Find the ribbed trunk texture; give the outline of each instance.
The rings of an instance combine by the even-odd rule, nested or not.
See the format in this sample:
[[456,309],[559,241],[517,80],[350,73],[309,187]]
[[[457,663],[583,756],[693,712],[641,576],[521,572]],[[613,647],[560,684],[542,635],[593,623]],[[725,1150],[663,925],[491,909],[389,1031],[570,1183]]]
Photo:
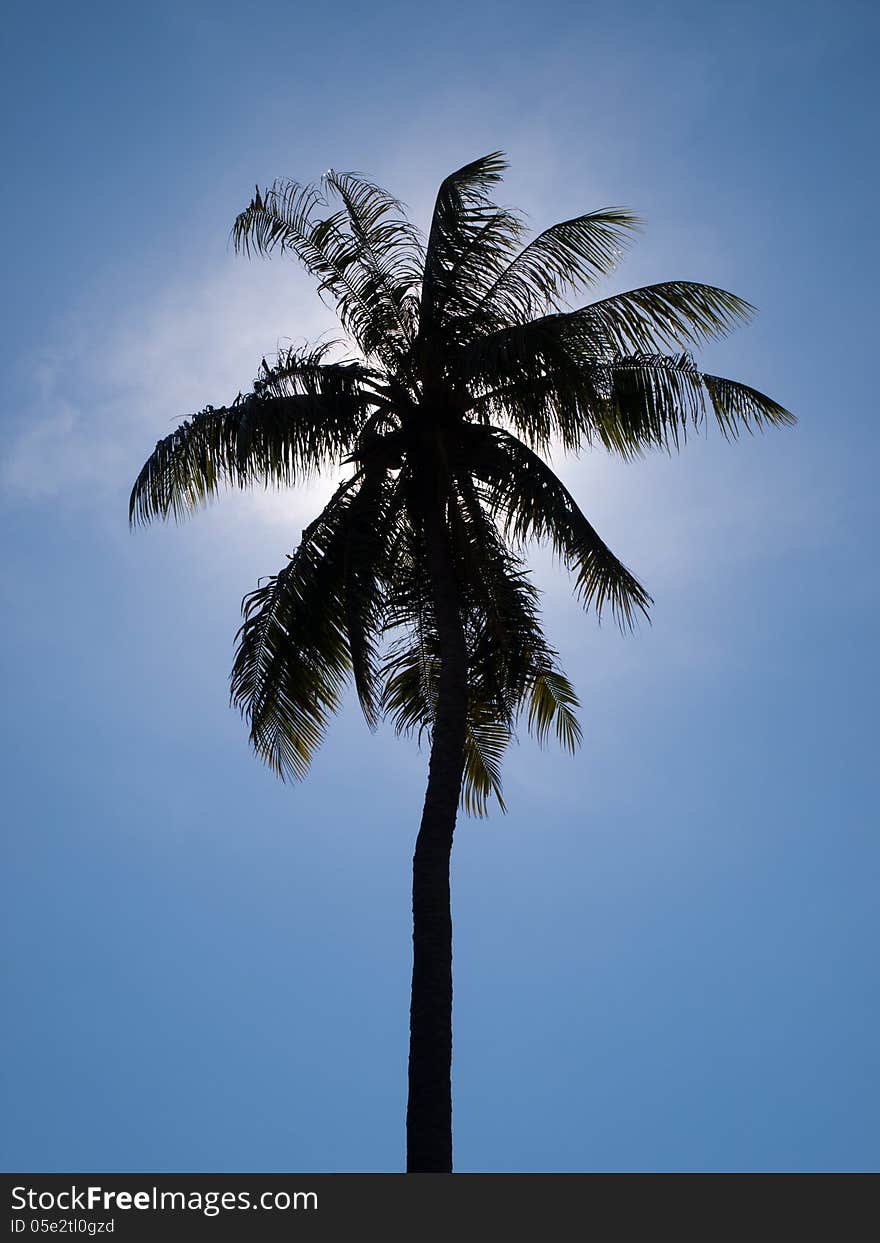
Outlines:
[[456,577],[450,552],[443,504],[427,504],[425,516],[425,534],[440,652],[437,714],[433,732],[427,790],[413,861],[413,958],[407,1122],[407,1172],[452,1172],[451,1082],[452,1024],[452,935],[450,893],[450,857],[462,779],[467,707],[467,652]]

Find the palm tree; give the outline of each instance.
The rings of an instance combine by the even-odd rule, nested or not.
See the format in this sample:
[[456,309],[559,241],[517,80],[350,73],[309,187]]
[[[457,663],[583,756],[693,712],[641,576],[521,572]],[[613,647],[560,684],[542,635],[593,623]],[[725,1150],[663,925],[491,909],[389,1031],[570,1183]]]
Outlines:
[[263,364],[250,392],[224,407],[206,407],[157,444],[134,483],[130,522],[187,515],[226,486],[295,486],[319,470],[336,469],[342,481],[284,566],[244,599],[230,694],[246,718],[254,751],[281,777],[303,777],[351,678],[369,726],[388,716],[398,731],[430,738],[428,784],[413,859],[413,956],[406,1169],[417,1172],[451,1171],[451,933],[449,864],[457,811],[484,815],[493,796],[503,809],[500,760],[520,721],[544,743],[552,733],[571,751],[580,739],[576,696],[543,632],[537,594],[522,557],[529,541],[548,541],[569,570],[583,605],[609,609],[625,629],[649,609],[650,596],[596,532],[544,459],[553,444],[571,453],[595,444],[629,459],[655,447],[676,449],[712,416],[725,437],[794,421],[785,408],[748,386],[699,371],[689,350],[750,318],[750,304],[721,289],[679,280],[631,290],[572,310],[568,298],[611,271],[638,220],[626,210],[612,207],[558,223],[524,245],[522,218],[491,199],[506,164],[496,152],[454,171],[440,186],[427,239],[405,218],[402,204],[360,175],[330,171],[314,186],[281,181],[257,193],[232,227],[235,248],[246,253],[290,252],[318,282],[319,293],[334,302],[348,343],[290,350]]

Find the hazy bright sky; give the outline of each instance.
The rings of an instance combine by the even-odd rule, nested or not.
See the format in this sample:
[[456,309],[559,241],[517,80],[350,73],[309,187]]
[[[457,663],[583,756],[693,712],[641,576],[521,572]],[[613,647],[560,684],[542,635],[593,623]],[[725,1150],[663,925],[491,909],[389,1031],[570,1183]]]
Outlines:
[[14,4],[3,28],[4,203],[3,410],[4,821],[8,963],[3,1168],[22,1170],[394,1170],[402,1167],[410,947],[410,863],[427,757],[386,729],[372,737],[350,704],[302,787],[282,787],[249,753],[243,726],[226,701],[240,597],[285,562],[319,495],[228,497],[184,526],[129,534],[125,507],[132,478],[157,439],[188,413],[247,388],[263,353],[333,326],[306,277],[286,261],[246,262],[227,247],[228,229],[258,180],[314,178],[328,167],[362,169],[406,199],[422,224],[443,174],[498,146],[512,159],[503,199],[528,210],[536,226],[612,203],[636,208],[648,227],[608,289],[684,277],[731,287],[761,308],[754,325],[702,355],[706,366],[764,389],[799,414],[798,427],[729,446],[717,434],[631,466],[598,455],[560,466],[594,524],[656,597],[652,626],[626,638],[571,604],[565,577],[538,555],[550,631],[583,698],[584,747],[574,759],[523,742],[506,763],[509,815],[459,823],[454,854],[456,1168],[462,1171],[877,1169],[878,1163],[878,939],[876,453],[876,20],[861,3],[657,3],[237,4],[159,0],[155,4]]

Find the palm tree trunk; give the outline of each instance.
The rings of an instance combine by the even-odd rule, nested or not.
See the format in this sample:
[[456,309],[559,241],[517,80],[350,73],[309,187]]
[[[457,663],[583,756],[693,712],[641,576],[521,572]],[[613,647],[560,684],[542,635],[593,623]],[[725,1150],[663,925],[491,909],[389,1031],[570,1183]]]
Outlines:
[[451,556],[444,504],[426,505],[425,533],[440,653],[437,715],[434,725],[426,796],[413,861],[413,958],[407,1122],[407,1172],[451,1172],[452,936],[449,871],[452,842],[461,788],[467,707],[467,651],[456,576]]

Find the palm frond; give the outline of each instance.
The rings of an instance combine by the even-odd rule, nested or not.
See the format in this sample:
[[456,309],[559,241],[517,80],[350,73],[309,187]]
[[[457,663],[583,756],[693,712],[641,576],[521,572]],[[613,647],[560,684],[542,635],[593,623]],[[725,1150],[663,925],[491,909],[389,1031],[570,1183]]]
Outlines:
[[550,733],[551,728],[555,728],[557,739],[566,750],[573,754],[582,739],[582,731],[574,711],[580,706],[578,697],[570,681],[558,669],[548,668],[540,671],[532,682],[528,706],[527,723],[529,731],[535,735],[540,745],[545,745]]
[[[318,293],[330,295],[336,305],[342,325],[351,333],[367,357],[377,355],[391,363],[408,343],[411,333],[403,308],[412,292],[407,278],[401,287],[393,286],[388,256],[399,250],[398,274],[407,268],[415,234],[408,222],[395,219],[380,225],[375,216],[378,188],[368,206],[365,196],[368,192],[354,181],[329,174],[323,185],[343,198],[343,208],[332,213],[325,192],[316,186],[281,180],[255,195],[233,224],[232,237],[236,251],[267,254],[276,250],[292,253],[318,282]],[[388,195],[382,210],[393,202]],[[417,281],[416,272],[409,273]]]
[[689,427],[698,428],[703,420],[705,396],[701,376],[691,355],[683,353],[674,356],[636,354],[616,357],[605,370],[599,384],[607,384],[608,400],[598,421],[598,437],[606,448],[629,459],[651,448],[678,449],[686,439]]
[[[752,308],[740,298],[723,290],[687,282],[671,282],[622,293],[572,312],[550,314],[482,334],[451,357],[452,374],[471,394],[468,406],[471,417],[484,422],[493,416],[506,422],[532,447],[544,453],[557,438],[565,450],[575,452],[598,439],[609,447],[622,448],[608,441],[614,434],[613,397],[625,405],[641,393],[646,403],[654,397],[671,411],[665,421],[667,431],[680,430],[703,399],[688,355],[680,350],[677,364],[656,363],[669,344],[691,343],[722,335],[750,315]],[[672,417],[673,386],[683,403],[683,417]],[[652,381],[647,373],[652,365],[656,374]],[[664,434],[661,442],[668,446],[672,441]],[[666,365],[665,378],[658,372]]]
[[608,390],[605,367],[574,360],[563,351],[555,351],[553,358],[548,350],[543,364],[536,358],[531,374],[518,366],[507,369],[504,358],[492,360],[492,385],[484,383],[472,385],[477,391],[469,399],[466,409],[470,419],[479,425],[494,424],[512,429],[516,435],[537,452],[548,453],[557,442],[565,452],[577,453],[600,437],[599,427],[606,413]]
[[395,324],[402,346],[411,342],[417,329],[419,291],[424,265],[424,244],[418,230],[405,218],[403,204],[380,187],[356,173],[331,170],[324,176],[324,184],[340,199],[347,214],[350,231],[358,245],[357,261],[367,272],[362,292],[366,301],[373,305],[382,304],[385,308],[386,321],[391,329]]
[[688,345],[697,345],[725,336],[752,318],[755,308],[743,299],[723,289],[694,282],[680,280],[660,283],[627,291],[593,303],[572,313],[563,329],[568,329],[592,354],[599,343],[616,352],[662,352],[669,348],[681,350]]
[[483,447],[474,461],[474,474],[485,483],[488,504],[503,522],[507,534],[516,541],[548,540],[574,576],[576,591],[586,606],[594,606],[600,619],[606,603],[622,628],[632,628],[639,613],[647,617],[651,598],[634,576],[614,555],[587,520],[564,485],[542,459],[514,436],[501,429],[479,429]]
[[691,354],[677,355],[633,355],[617,357],[607,369],[608,402],[598,424],[599,437],[606,447],[626,457],[636,456],[648,448],[678,449],[685,441],[690,427],[698,429],[705,425],[707,409],[714,414],[723,435],[728,439],[735,439],[743,429],[748,432],[794,423],[795,417],[776,402],[748,386],[700,372]]
[[494,327],[526,322],[559,306],[565,296],[591,284],[599,277],[609,274],[617,265],[629,235],[642,222],[625,208],[611,207],[557,223],[534,238],[495,280],[480,302],[479,311],[496,320]]
[[495,204],[488,193],[501,179],[507,162],[501,152],[494,152],[464,166],[444,179],[438,192],[427,244],[421,295],[420,323],[423,334],[439,331],[442,323],[450,331],[450,321],[460,321],[457,325],[463,332],[474,326],[466,322],[494,281],[515,255],[524,225],[518,215]]
[[231,236],[235,250],[248,255],[267,255],[276,250],[293,252],[311,273],[323,278],[334,273],[319,247],[311,240],[314,227],[311,217],[316,207],[326,207],[326,201],[317,185],[297,183],[286,179],[279,179],[261,191],[258,185],[249,204],[236,218],[232,226]]
[[470,712],[465,740],[461,803],[467,814],[480,818],[487,816],[490,798],[494,796],[502,813],[506,813],[506,805],[503,797],[501,771],[503,756],[511,737],[510,729],[505,723],[496,721],[489,714],[483,719],[476,719]]
[[231,679],[231,699],[248,721],[251,742],[257,754],[282,778],[302,779],[335,711],[351,669],[344,596],[344,553],[350,513],[363,481],[359,475],[342,484],[319,517],[303,533],[302,541],[284,569],[264,581],[242,602],[243,623],[239,631]]
[[588,374],[590,368],[611,362],[615,356],[628,353],[662,353],[670,346],[680,348],[722,336],[750,318],[754,308],[739,297],[721,289],[684,281],[675,281],[631,290],[572,311],[540,316],[523,324],[518,323],[489,333],[471,343],[454,362],[464,381],[490,388],[527,377],[567,375],[574,369]]
[[356,364],[322,364],[320,351],[288,353],[275,369],[265,366],[250,395],[240,395],[230,407],[206,407],[160,441],[137,476],[130,495],[129,517],[132,524],[145,524],[155,517],[181,519],[216,496],[222,487],[288,486],[305,480],[332,462],[339,462],[351,451],[368,415],[370,398],[362,386],[366,372]]
[[797,420],[794,414],[766,395],[744,384],[724,378],[702,373],[701,377],[720,428],[726,439],[736,439],[742,429],[750,432],[768,427],[793,425]]
[[[460,480],[462,537],[473,547],[470,557],[460,555],[468,621],[469,677],[471,705],[468,721],[492,721],[498,729],[498,768],[492,770],[500,789],[500,755],[518,717],[526,711],[528,726],[543,746],[553,726],[562,745],[572,751],[580,740],[580,728],[574,713],[579,701],[571,685],[556,663],[557,655],[545,639],[538,606],[539,595],[523,564],[506,546],[485,507],[479,492],[468,480]],[[485,782],[481,790],[485,796],[491,787]]]
[[359,394],[365,391],[367,385],[376,383],[380,378],[379,374],[359,360],[344,357],[333,359],[330,354],[345,344],[337,340],[324,340],[317,344],[279,350],[272,365],[263,359],[258,374],[253,383],[253,392],[257,395],[289,396],[301,394],[329,399]]

